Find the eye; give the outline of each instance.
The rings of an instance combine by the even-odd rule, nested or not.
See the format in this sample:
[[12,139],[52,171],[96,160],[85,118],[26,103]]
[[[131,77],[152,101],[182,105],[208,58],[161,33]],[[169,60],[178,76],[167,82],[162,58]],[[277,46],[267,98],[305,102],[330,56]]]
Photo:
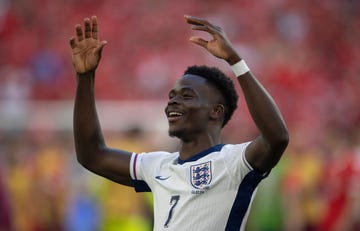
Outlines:
[[181,95],[183,96],[181,97],[188,98],[192,98],[193,96],[193,95],[186,93]]
[[184,94],[181,96],[185,99],[192,99],[193,97],[193,95],[189,94]]
[[171,99],[176,95],[172,92],[170,92],[168,96],[168,99]]
[[186,89],[185,90],[181,92],[181,97],[185,99],[190,99],[194,98],[195,95],[193,91]]

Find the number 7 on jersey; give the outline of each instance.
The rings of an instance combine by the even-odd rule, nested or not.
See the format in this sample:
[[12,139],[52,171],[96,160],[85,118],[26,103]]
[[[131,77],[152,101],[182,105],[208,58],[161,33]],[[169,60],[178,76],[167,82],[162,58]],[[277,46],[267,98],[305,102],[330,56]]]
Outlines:
[[171,205],[169,212],[168,217],[164,225],[165,228],[168,228],[170,222],[173,214],[174,209],[176,206],[180,198],[180,196],[179,195],[175,195],[171,197],[170,202],[170,207]]

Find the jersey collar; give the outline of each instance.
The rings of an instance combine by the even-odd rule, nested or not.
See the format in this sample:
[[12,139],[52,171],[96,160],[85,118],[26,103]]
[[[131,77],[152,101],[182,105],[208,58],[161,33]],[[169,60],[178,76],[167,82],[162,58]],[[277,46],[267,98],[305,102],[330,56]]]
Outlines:
[[214,146],[213,146],[189,158],[185,160],[181,160],[179,156],[178,159],[178,164],[182,165],[183,164],[187,162],[192,162],[197,160],[213,152],[217,152],[220,151],[225,144],[219,144]]

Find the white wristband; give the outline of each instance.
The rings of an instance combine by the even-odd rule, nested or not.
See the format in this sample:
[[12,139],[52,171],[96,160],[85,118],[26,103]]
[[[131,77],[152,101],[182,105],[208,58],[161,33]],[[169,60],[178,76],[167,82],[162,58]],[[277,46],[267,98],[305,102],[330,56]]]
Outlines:
[[232,70],[236,76],[237,77],[239,77],[244,74],[250,71],[250,70],[245,61],[242,59],[241,61],[237,62],[237,63],[230,66]]

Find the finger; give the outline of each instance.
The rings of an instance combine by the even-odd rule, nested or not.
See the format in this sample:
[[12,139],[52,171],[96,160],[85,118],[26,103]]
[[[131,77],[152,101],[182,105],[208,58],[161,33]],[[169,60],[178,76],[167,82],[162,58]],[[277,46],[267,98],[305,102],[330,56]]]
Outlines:
[[97,18],[96,16],[92,16],[91,18],[92,22],[92,36],[94,39],[98,39],[98,27]]
[[211,27],[209,26],[195,25],[190,28],[193,30],[204,31],[210,33],[212,35],[222,33],[216,29],[218,28]]
[[207,47],[208,41],[201,38],[202,37],[195,36],[191,36],[193,37],[190,37],[189,41],[193,43],[197,44],[205,48]]
[[192,16],[188,15],[184,15],[184,17],[187,23],[194,25],[202,26],[201,25],[205,26],[209,26],[212,24],[210,23],[206,20],[205,19]]
[[85,38],[90,38],[91,36],[91,27],[90,20],[89,18],[85,18],[84,20],[84,24]]
[[207,21],[207,20],[200,18],[192,16],[185,15],[184,17],[188,24],[194,25],[192,27],[193,30],[200,30],[208,32],[212,34],[218,33],[222,33],[222,28],[218,26],[212,24]]
[[82,41],[84,39],[83,34],[83,32],[80,24],[78,24],[75,26],[76,34],[78,41]]
[[193,16],[185,15],[184,14],[185,21],[190,24],[197,25],[203,25],[203,20],[199,20],[201,19]]
[[71,37],[69,41],[71,48],[75,48],[76,46],[75,37]]

